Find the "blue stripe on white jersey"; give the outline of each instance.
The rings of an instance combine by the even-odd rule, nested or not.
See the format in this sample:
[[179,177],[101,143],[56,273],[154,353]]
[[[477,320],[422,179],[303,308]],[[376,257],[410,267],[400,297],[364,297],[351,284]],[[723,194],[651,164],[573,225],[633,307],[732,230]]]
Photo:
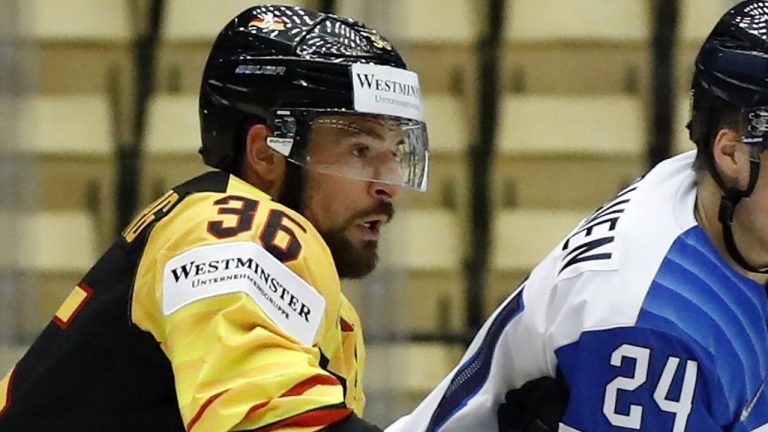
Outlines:
[[426,431],[431,432],[437,431],[454,415],[465,406],[468,400],[472,399],[487,381],[490,370],[490,366],[497,343],[506,326],[520,313],[524,310],[523,298],[524,282],[522,286],[495,316],[483,339],[479,348],[463,363],[459,367],[454,374],[442,398],[438,404],[429,422]]

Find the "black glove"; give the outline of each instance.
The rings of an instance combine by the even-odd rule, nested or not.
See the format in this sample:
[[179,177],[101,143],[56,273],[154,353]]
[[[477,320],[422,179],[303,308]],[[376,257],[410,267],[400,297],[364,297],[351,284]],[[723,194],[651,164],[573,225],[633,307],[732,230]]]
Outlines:
[[499,407],[498,414],[499,432],[556,432],[567,405],[569,396],[567,385],[562,378],[543,377],[525,383],[521,388],[512,390],[506,393],[504,403]]

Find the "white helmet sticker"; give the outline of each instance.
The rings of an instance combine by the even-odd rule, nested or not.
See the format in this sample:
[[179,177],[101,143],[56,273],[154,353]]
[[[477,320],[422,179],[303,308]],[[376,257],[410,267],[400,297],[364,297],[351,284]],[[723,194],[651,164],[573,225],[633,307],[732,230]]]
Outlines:
[[423,121],[423,111],[421,101],[421,94],[418,76],[415,72],[387,66],[357,63],[352,65],[351,71],[352,73],[354,100],[354,109],[359,112],[396,116],[414,120]]
[[294,140],[291,138],[267,137],[267,144],[273,149],[284,156],[289,156],[291,150],[294,143]]

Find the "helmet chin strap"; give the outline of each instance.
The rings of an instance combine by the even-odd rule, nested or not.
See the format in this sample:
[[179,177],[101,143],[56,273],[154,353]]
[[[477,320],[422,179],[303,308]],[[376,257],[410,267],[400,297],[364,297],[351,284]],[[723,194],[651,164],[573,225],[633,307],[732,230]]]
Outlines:
[[732,225],[736,207],[742,199],[750,196],[754,189],[759,175],[761,146],[755,145],[750,145],[750,171],[749,182],[745,190],[730,186],[726,186],[724,182],[717,171],[713,170],[714,177],[723,192],[719,208],[718,219],[722,227],[723,233],[723,238],[728,252],[733,259],[743,268],[753,273],[768,274],[768,267],[758,268],[749,263],[740,252],[735,242]]

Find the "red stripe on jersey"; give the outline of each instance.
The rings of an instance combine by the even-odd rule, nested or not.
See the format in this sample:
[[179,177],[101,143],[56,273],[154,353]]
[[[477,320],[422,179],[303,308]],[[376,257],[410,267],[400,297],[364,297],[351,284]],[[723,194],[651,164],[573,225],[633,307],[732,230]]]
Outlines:
[[350,332],[354,331],[354,327],[348,322],[342,318],[341,320],[340,318],[340,326],[342,331],[345,332]]
[[[285,397],[298,396],[319,385],[340,385],[337,379],[331,376],[322,374],[317,374],[297,384],[282,394],[281,397]],[[303,427],[323,425],[332,423],[339,420],[331,420],[327,423],[309,424],[305,425],[299,424],[294,424],[293,421],[325,421],[324,418],[329,415],[332,419],[339,414],[325,414],[316,411],[312,411],[286,419],[278,423],[282,427],[287,425]],[[216,400],[226,392],[225,390],[209,398],[200,408],[196,414],[190,421],[187,426],[186,430],[190,432],[203,415],[206,409]],[[267,406],[270,401],[265,401],[255,405],[248,410],[244,417],[247,417],[252,414]],[[349,411],[349,409],[324,410],[329,412],[342,411]],[[270,431],[274,425],[266,427],[265,431]],[[344,418],[346,414],[338,418]]]
[[57,324],[62,330],[66,330],[71,323],[83,308],[86,303],[90,300],[94,293],[92,288],[84,283],[83,281],[76,285],[85,292],[85,297],[82,299],[66,321],[62,320],[58,316],[54,315],[53,322]]
[[[320,374],[317,374],[307,379],[296,385],[282,394],[281,397],[288,397],[301,395],[310,389],[318,385],[340,385],[338,381],[334,377]],[[271,401],[265,401],[255,405],[249,409],[245,416],[246,418],[252,414],[267,406]]]
[[12,391],[14,379],[17,371],[16,366],[11,370],[7,388],[6,389],[6,400],[4,406],[0,407],[0,417],[5,413],[10,406],[12,399]]
[[282,394],[281,397],[285,397],[298,396],[319,385],[340,385],[339,381],[332,376],[323,374],[317,374],[297,384]]
[[351,414],[352,410],[348,408],[322,408],[312,411],[306,412],[262,428],[256,429],[252,432],[269,432],[284,428],[294,427],[295,428],[322,426],[326,426],[339,421],[345,418]]
[[255,405],[248,410],[245,416],[246,418],[252,414],[267,406],[270,402],[271,401],[265,401]]
[[204,413],[211,404],[225,393],[228,391],[226,390],[221,392],[214,395],[204,402],[198,411],[195,415],[189,422],[186,427],[187,431],[191,431],[195,425],[200,419]]

